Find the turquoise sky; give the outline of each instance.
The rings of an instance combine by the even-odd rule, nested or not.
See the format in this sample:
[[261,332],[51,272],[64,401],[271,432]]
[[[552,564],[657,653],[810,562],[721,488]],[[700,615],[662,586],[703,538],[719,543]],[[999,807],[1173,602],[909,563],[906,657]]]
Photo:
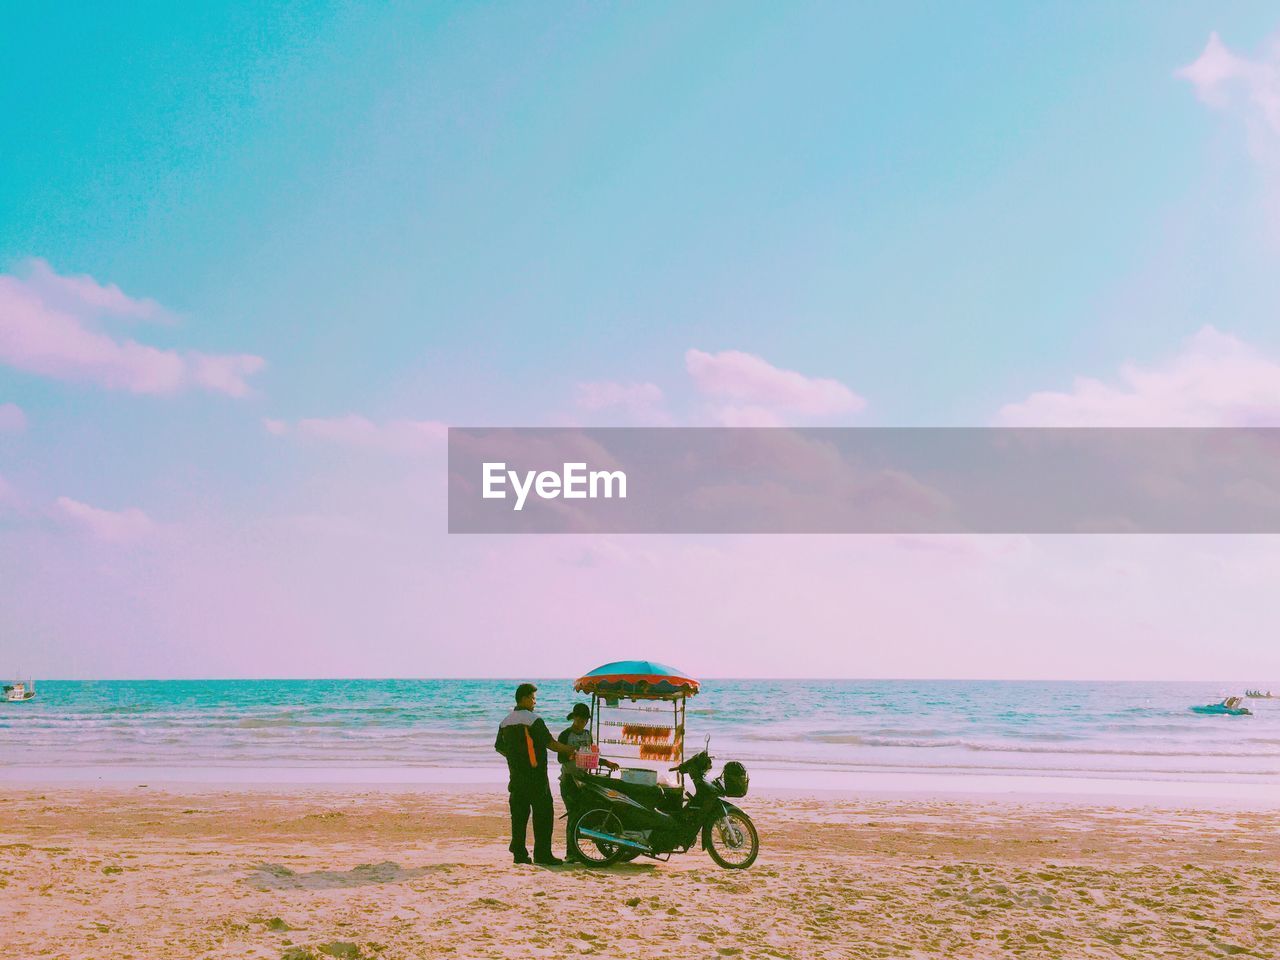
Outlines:
[[[351,515],[345,496],[374,476],[417,483],[405,466],[372,467],[272,437],[261,421],[358,416],[466,424],[555,423],[576,417],[575,390],[583,381],[652,382],[681,423],[700,403],[683,361],[687,350],[741,350],[808,377],[838,379],[867,401],[865,411],[826,422],[890,425],[989,424],[999,408],[1039,390],[1066,390],[1078,374],[1109,378],[1126,360],[1156,361],[1209,323],[1270,355],[1280,353],[1276,230],[1263,211],[1267,182],[1238,122],[1203,105],[1176,71],[1198,58],[1212,31],[1247,56],[1262,50],[1280,18],[1270,3],[518,4],[223,4],[5,5],[0,28],[0,272],[20,273],[29,257],[161,303],[176,321],[109,328],[157,347],[265,358],[251,395],[236,399],[193,390],[160,400],[0,365],[0,400],[22,408],[26,429],[0,440],[0,476],[22,494],[27,519],[0,518],[0,566],[45,600],[72,591],[52,536],[57,524],[38,505],[63,496],[114,511],[136,507],[163,525],[205,524],[238,537],[293,510]],[[0,624],[81,656],[74,632],[92,617],[56,614],[9,595]],[[121,619],[107,645],[175,629],[179,619],[118,599],[122,588],[81,572]],[[425,563],[465,548],[435,543]]]
[[11,5],[0,45],[0,257],[41,256],[62,272],[88,273],[188,315],[184,343],[259,353],[269,360],[269,408],[284,416],[395,404],[406,390],[423,416],[510,420],[536,391],[541,408],[583,378],[670,378],[687,347],[747,349],[781,366],[843,379],[875,399],[871,414],[880,422],[979,420],[992,402],[1084,369],[1161,349],[1202,323],[1203,290],[1182,288],[1119,332],[1112,312],[1134,275],[1175,254],[1193,262],[1217,304],[1225,294],[1241,333],[1271,335],[1272,289],[1236,303],[1200,236],[1214,124],[1172,72],[1197,56],[1210,29],[1252,50],[1276,23],[1273,4],[1075,4],[579,5],[549,21],[544,5],[178,5],[80,6],[49,30],[47,7]]

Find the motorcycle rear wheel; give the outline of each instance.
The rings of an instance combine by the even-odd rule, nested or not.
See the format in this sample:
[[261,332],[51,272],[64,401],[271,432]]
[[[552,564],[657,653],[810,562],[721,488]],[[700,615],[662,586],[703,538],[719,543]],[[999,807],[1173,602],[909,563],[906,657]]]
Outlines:
[[622,827],[619,817],[607,808],[595,808],[582,813],[577,819],[570,839],[571,851],[579,861],[593,868],[602,868],[610,866],[619,861],[627,851],[625,847],[582,836],[580,831],[586,829],[617,835],[621,835]]
[[759,851],[759,840],[758,833],[751,819],[741,810],[729,810],[725,816],[704,826],[703,831],[704,846],[714,862],[724,869],[747,869],[755,862]]

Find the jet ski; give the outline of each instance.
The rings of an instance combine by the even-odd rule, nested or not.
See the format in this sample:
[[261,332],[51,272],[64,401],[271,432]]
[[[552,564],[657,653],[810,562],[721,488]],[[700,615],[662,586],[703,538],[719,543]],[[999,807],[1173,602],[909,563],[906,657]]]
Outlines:
[[1241,707],[1229,706],[1225,703],[1218,703],[1214,704],[1191,706],[1190,710],[1199,714],[1240,716],[1249,716],[1253,714],[1249,708]]

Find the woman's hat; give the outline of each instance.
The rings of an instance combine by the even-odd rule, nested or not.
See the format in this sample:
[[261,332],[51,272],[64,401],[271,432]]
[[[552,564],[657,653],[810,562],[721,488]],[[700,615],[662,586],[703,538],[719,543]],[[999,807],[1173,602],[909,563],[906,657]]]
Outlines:
[[571,721],[576,717],[582,717],[589,720],[591,716],[591,711],[585,703],[576,703],[568,715],[566,719]]

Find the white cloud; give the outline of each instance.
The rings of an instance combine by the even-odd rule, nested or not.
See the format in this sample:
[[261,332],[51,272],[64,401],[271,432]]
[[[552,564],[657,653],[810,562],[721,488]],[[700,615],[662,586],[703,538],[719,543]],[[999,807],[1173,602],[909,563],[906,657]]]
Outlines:
[[699,392],[719,405],[715,412],[718,419],[727,425],[781,425],[787,416],[818,418],[861,411],[866,405],[865,399],[837,380],[809,377],[794,371],[781,369],[752,354],[730,350],[712,354],[691,348],[685,355],[686,368]]
[[1165,360],[1145,366],[1130,362],[1123,365],[1111,383],[1089,377],[1078,377],[1069,391],[1037,391],[1022,401],[1002,407],[995,418],[998,426],[1202,427],[1280,425],[1280,363],[1238,339],[1207,325],[1188,340],[1177,354]]
[[76,312],[97,313],[142,320],[168,320],[171,316],[160,304],[150,298],[136,298],[128,296],[115,284],[101,284],[88,275],[58,275],[44,259],[32,258],[23,263],[25,284],[40,294],[41,299],[56,306],[72,309]]
[[1280,130],[1280,45],[1273,40],[1264,58],[1255,61],[1235,54],[1225,46],[1216,32],[1212,32],[1203,51],[1195,61],[1177,71],[1177,75],[1192,83],[1199,98],[1207,104],[1219,109],[1227,109],[1239,103],[1240,98],[1257,110],[1261,118],[1273,128]]
[[246,379],[266,366],[262,358],[246,354],[214,355],[155,348],[127,338],[117,338],[96,327],[100,314],[150,319],[161,315],[153,301],[131,299],[113,285],[104,287],[87,277],[60,277],[41,261],[34,261],[27,278],[0,274],[0,362],[26,372],[65,381],[88,382],[104,388],[140,394],[169,394],[195,387],[239,398],[252,392]]
[[1203,51],[1194,62],[1176,72],[1192,84],[1199,99],[1212,108],[1236,117],[1245,124],[1251,151],[1256,159],[1270,165],[1280,162],[1280,35],[1271,39],[1260,57],[1252,59],[1231,52],[1215,31],[1210,36]]
[[140,509],[132,508],[116,511],[100,508],[63,496],[54,502],[62,517],[98,540],[121,543],[138,540],[150,534],[157,525]]
[[575,394],[577,406],[585,411],[622,410],[639,423],[657,425],[669,423],[670,417],[663,408],[663,393],[657,385],[648,382],[634,383],[623,383],[611,381],[596,381],[577,384]]
[[277,420],[264,420],[264,426],[271,434],[282,435],[291,432],[310,439],[383,452],[412,455],[440,450],[447,435],[447,425],[438,421],[426,420],[395,419],[379,423],[353,413],[338,417],[300,419],[293,425]]
[[189,379],[192,383],[212,391],[235,397],[243,397],[251,393],[247,378],[265,369],[265,362],[261,357],[249,355],[211,355],[192,352],[187,355]]
[[742,428],[761,427],[781,427],[787,425],[781,415],[774,410],[758,406],[726,406],[718,408],[715,412],[715,416],[720,425],[728,427]]

